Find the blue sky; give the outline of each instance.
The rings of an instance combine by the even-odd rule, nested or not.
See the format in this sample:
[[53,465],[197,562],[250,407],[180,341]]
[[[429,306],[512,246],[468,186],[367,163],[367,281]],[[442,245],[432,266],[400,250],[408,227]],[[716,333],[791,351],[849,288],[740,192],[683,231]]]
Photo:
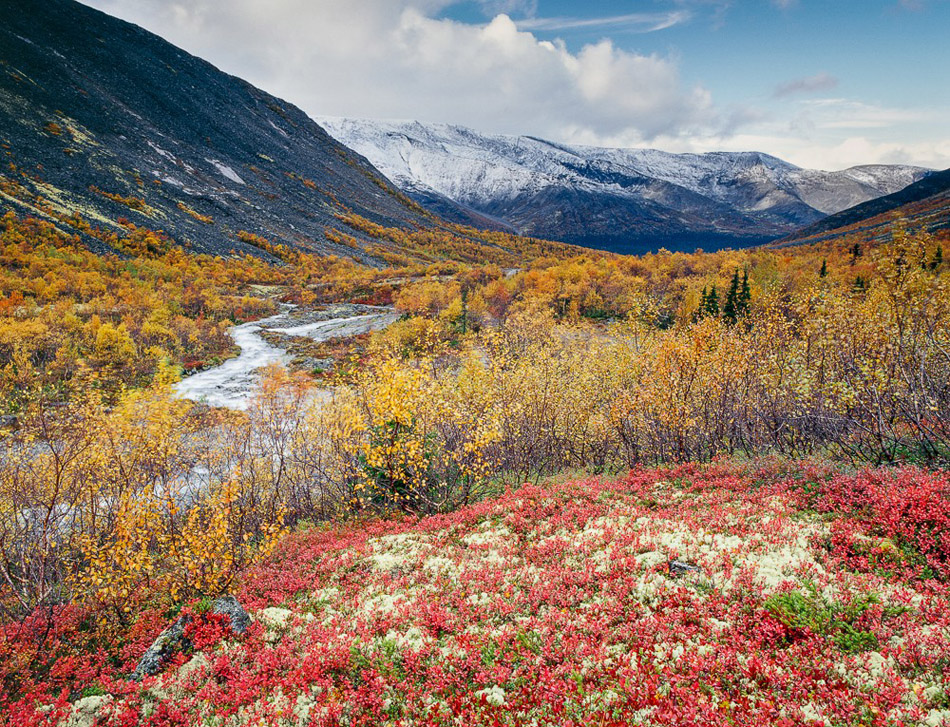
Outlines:
[[297,104],[312,114],[413,119],[469,125],[484,132],[536,135],[564,142],[622,146],[651,146],[676,151],[758,149],[806,166],[833,169],[862,163],[903,162],[950,168],[950,42],[950,0],[602,0],[598,2],[543,0],[229,0],[87,0],[91,5],[140,24],[223,68]]
[[677,56],[684,81],[703,84],[725,103],[747,103],[754,99],[768,100],[776,87],[790,79],[827,74],[839,80],[838,91],[886,104],[915,104],[927,97],[950,99],[950,2],[938,0],[902,3],[895,0],[803,0],[780,3],[759,0],[666,2],[662,0],[578,2],[566,0],[540,0],[530,3],[489,3],[466,2],[446,8],[441,15],[465,22],[484,22],[503,7],[518,24],[543,39],[562,38],[573,51],[609,37],[616,46],[635,52]]

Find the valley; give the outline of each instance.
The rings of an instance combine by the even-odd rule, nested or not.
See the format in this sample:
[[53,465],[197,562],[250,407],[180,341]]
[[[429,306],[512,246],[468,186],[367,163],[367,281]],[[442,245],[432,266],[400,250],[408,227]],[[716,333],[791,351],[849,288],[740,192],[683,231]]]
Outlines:
[[[942,727],[950,724],[950,241],[946,172],[903,162],[811,170],[763,152],[674,153],[642,146],[618,148],[477,131],[462,125],[314,116],[141,28],[71,0],[0,2],[0,573],[0,723],[14,727],[405,727],[471,725],[518,727]],[[292,53],[298,35],[275,36],[283,11],[300,20],[327,11],[327,4],[215,6],[118,6],[215,39],[248,11],[259,13],[240,56],[267,44],[270,67],[308,76],[322,94],[382,63],[387,48],[438,50],[415,39],[470,30],[492,50],[469,57],[470,68],[519,48],[493,92],[505,93],[531,46],[550,58],[572,58],[564,79],[585,77],[585,64],[625,58],[602,41],[576,54],[561,40],[530,45],[544,26],[593,27],[570,17],[469,24],[449,2],[438,12],[408,4],[394,28],[377,27],[359,63],[313,68]],[[774,92],[774,109],[805,87],[834,87],[838,80],[820,75]],[[852,121],[809,122],[804,111],[796,120],[809,134]],[[347,6],[337,28],[343,50],[354,11]],[[655,54],[632,66],[656,69],[668,62]],[[880,112],[862,129],[903,117]],[[819,115],[829,102],[796,105]],[[644,19],[610,18],[605,29]]]

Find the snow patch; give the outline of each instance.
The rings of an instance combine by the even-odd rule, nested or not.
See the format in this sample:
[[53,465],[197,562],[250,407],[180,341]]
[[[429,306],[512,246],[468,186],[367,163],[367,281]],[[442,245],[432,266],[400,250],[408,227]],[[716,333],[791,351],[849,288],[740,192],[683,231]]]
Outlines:
[[234,182],[242,185],[246,185],[243,179],[229,166],[219,161],[207,158],[206,160],[215,167],[220,174]]
[[289,138],[289,134],[284,130],[275,124],[269,118],[267,123],[282,135],[286,138]]
[[169,152],[163,149],[156,144],[150,140],[146,140],[146,142],[156,153],[165,158],[173,162],[177,161],[176,160],[175,156]]

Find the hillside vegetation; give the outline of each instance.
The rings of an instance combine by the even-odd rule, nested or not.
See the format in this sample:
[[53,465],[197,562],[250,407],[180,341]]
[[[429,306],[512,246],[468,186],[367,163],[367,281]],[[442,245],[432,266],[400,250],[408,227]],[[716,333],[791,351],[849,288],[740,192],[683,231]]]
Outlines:
[[950,169],[931,175],[897,192],[860,204],[836,214],[831,215],[818,223],[804,227],[779,244],[791,244],[812,243],[849,237],[856,241],[879,242],[888,238],[897,226],[909,224],[932,233],[938,233],[945,236],[950,228]]
[[[312,724],[445,724],[449,713],[469,714],[473,723],[624,724],[634,719],[669,724],[750,723],[755,718],[882,725],[942,718],[944,683],[947,482],[923,469],[853,475],[851,468],[886,464],[942,467],[950,455],[950,287],[941,238],[900,230],[883,245],[841,242],[793,249],[623,257],[593,254],[494,233],[408,232],[349,217],[368,239],[402,252],[386,270],[309,254],[246,235],[267,256],[221,257],[188,254],[162,234],[127,223],[118,235],[72,217],[72,224],[113,252],[99,256],[49,222],[7,214],[0,230],[0,372],[4,456],[0,464],[0,652],[4,653],[2,709],[13,724],[87,724],[95,714],[116,724],[273,723],[307,707]],[[281,300],[306,307],[345,300],[394,305],[404,319],[360,343],[329,375],[271,369],[247,413],[219,411],[174,398],[170,387],[183,371],[231,356],[227,325],[271,313]],[[497,511],[534,517],[509,566],[487,552],[477,558],[479,600],[467,607],[440,589],[466,582],[450,535],[456,521],[461,539]],[[822,476],[762,490],[755,475],[732,482],[694,463],[763,457],[823,460]],[[647,472],[611,486],[586,481],[570,488],[570,524],[546,509],[560,494],[498,495],[506,486],[540,482],[565,469],[600,473]],[[570,601],[563,538],[579,538],[589,517],[606,518],[601,546],[615,540],[602,573],[578,561],[583,586]],[[308,542],[330,559],[312,587],[340,617],[282,638],[261,625],[293,629],[308,571]],[[127,681],[146,645],[182,612],[191,619],[184,644],[157,677]],[[398,530],[448,570],[401,564],[398,546],[378,545],[385,572],[339,564]],[[207,600],[235,591],[259,623],[235,642]],[[795,543],[801,558],[777,567],[792,584],[728,575]],[[414,598],[430,586],[429,577],[448,578],[414,609],[365,613],[379,590],[400,587]],[[537,593],[520,607],[512,573],[536,557]],[[689,512],[682,493],[704,478],[695,523],[665,532]],[[780,523],[768,544],[749,536],[764,514]],[[670,559],[703,569],[701,586],[674,575]],[[649,651],[644,630],[617,626],[620,613],[671,645]],[[708,666],[714,678],[686,696],[681,680]],[[737,538],[726,554],[701,549],[705,535]],[[762,626],[762,634],[713,629],[713,620]],[[308,523],[362,522],[356,530],[308,530]],[[709,653],[730,653],[747,673],[736,683],[734,662],[709,662]],[[675,475],[640,468],[691,462]],[[578,610],[600,592],[608,611]],[[656,585],[660,601],[641,592],[633,577]],[[175,669],[198,652],[205,655],[183,673]]]

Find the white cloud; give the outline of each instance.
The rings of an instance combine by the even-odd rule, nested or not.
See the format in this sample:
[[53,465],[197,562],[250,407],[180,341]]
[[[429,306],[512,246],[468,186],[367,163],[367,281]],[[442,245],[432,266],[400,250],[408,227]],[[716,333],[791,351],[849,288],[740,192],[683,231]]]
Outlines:
[[[533,133],[558,139],[574,128],[601,135],[624,132],[644,140],[714,123],[716,115],[709,93],[701,87],[687,88],[680,80],[676,58],[625,51],[606,40],[574,52],[561,43],[541,40],[501,13],[484,25],[464,24],[437,16],[456,0],[275,0],[230,0],[225,13],[217,0],[87,0],[94,5],[155,30],[174,43],[298,105],[314,115],[404,118],[461,123],[489,132]],[[483,8],[533,13],[534,0],[483,0]],[[687,10],[641,18],[643,27],[669,25],[687,18]],[[629,17],[601,19],[609,23],[637,22]]]
[[927,109],[890,108],[851,99],[833,98],[807,100],[802,102],[801,111],[795,122],[796,127],[802,129],[884,129],[911,124],[938,120],[939,116],[935,111]]
[[[950,140],[937,138],[905,142],[896,142],[863,134],[831,134],[809,135],[789,133],[787,124],[762,123],[733,135],[683,135],[672,137],[658,137],[655,141],[658,147],[675,152],[702,153],[716,151],[764,151],[805,168],[836,170],[867,164],[909,164],[938,169],[950,168]],[[625,139],[618,137],[609,141],[619,146],[625,146]]]
[[666,29],[686,22],[693,16],[690,12],[683,10],[660,13],[633,13],[621,15],[587,18],[565,17],[553,17],[545,18],[531,17],[517,22],[518,28],[524,30],[536,30],[551,31],[577,29],[604,28],[631,30],[638,32],[653,32]]
[[670,0],[674,11],[593,18],[533,18],[537,0],[477,0],[492,21],[469,25],[440,17],[456,0],[229,0],[225,8],[220,0],[84,0],[102,9],[143,25],[189,51],[317,115],[412,119],[463,124],[487,133],[529,134],[561,142],[611,146],[652,146],[673,151],[760,150],[804,166],[833,169],[865,163],[905,162],[943,168],[950,167],[950,145],[943,122],[950,108],[891,108],[847,98],[804,98],[795,94],[832,89],[837,79],[826,73],[784,82],[772,97],[758,98],[761,109],[740,102],[731,108],[718,108],[707,89],[682,82],[676,56],[634,53],[606,40],[577,49],[539,39],[530,29],[600,27],[609,30],[645,29],[710,14],[719,19],[730,8],[731,0]]

